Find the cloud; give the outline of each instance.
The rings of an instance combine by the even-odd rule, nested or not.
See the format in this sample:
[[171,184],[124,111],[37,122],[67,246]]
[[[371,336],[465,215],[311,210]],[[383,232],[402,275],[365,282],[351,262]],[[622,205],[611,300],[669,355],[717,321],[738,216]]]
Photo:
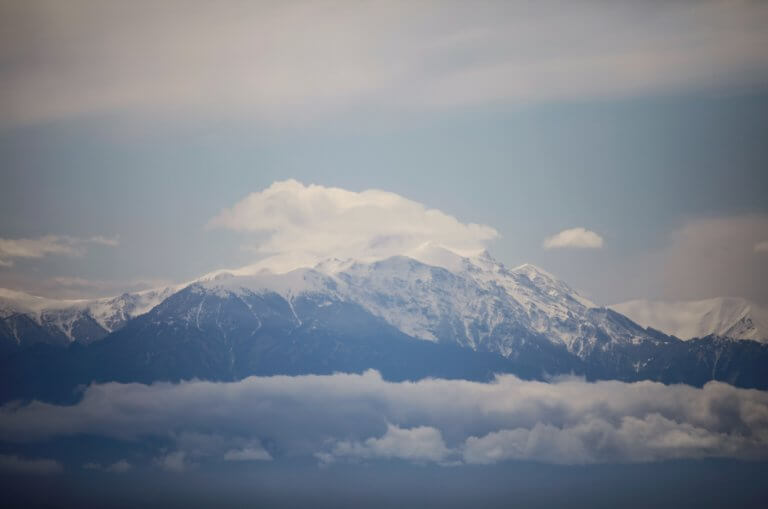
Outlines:
[[460,253],[473,253],[482,249],[492,240],[498,237],[498,232],[490,226],[461,222],[448,214],[390,192],[371,190],[358,192],[318,185],[306,185],[294,179],[274,183],[263,191],[252,193],[229,209],[225,209],[208,222],[208,226],[261,235],[263,239],[254,250],[263,255],[280,255],[271,261],[287,263],[287,269],[332,257],[348,257],[366,259],[378,259],[415,250],[428,243],[438,245]]
[[41,258],[50,254],[60,254],[72,256],[81,254],[70,238],[51,235],[35,238],[22,238],[16,239],[0,238],[0,263],[7,265],[13,265],[13,258]]
[[544,249],[567,248],[599,248],[603,247],[603,237],[594,232],[581,227],[578,227],[564,230],[546,239],[543,243]]
[[227,451],[224,455],[224,459],[227,461],[271,461],[273,458],[268,452],[259,446],[257,447],[248,447],[236,450],[234,449]]
[[[219,9],[204,1],[155,3],[139,1],[124,5],[73,0],[67,3],[36,1],[1,4],[0,59],[11,64],[0,69],[0,79],[4,84],[4,122],[16,125],[108,112],[154,115],[161,114],[237,115],[283,122],[353,109],[409,111],[505,102],[509,103],[616,96],[689,88],[765,83],[768,65],[763,48],[768,46],[765,30],[768,8],[764,3],[717,0],[653,3],[617,2],[608,9],[599,1],[578,5],[565,1],[483,3],[470,9],[462,2],[340,2],[330,9],[315,2],[235,3]],[[184,19],[177,14],[184,7]]]
[[669,301],[700,300],[718,297],[739,297],[751,300],[763,306],[768,305],[768,266],[764,254],[756,250],[756,246],[768,239],[768,214],[744,214],[716,217],[687,218],[659,236],[657,242],[650,245],[630,248],[621,256],[594,256],[571,260],[561,257],[557,269],[575,287],[583,289],[604,304],[625,302],[640,299]]
[[755,253],[764,253],[768,252],[768,241],[762,241],[755,244],[753,249]]
[[83,256],[87,244],[96,244],[114,247],[119,244],[118,238],[108,238],[101,236],[97,236],[85,239],[76,237],[53,235],[47,235],[42,237],[32,238],[19,238],[15,239],[5,238],[0,238],[0,266],[13,266],[15,258],[38,259],[50,255]]
[[423,426],[405,429],[389,424],[384,435],[379,438],[372,437],[362,442],[339,441],[335,444],[331,453],[331,457],[402,459],[417,462],[442,462],[451,454],[451,450],[447,448],[443,440],[440,430],[433,427]]
[[64,467],[58,462],[51,459],[29,459],[13,455],[0,454],[0,472],[4,472],[28,474],[49,474],[62,472]]
[[166,279],[143,278],[106,280],[66,276],[58,276],[38,281],[34,286],[30,283],[24,285],[33,292],[53,298],[75,298],[98,297],[117,295],[126,292],[137,292],[149,289],[166,287],[174,285],[173,281]]
[[89,470],[97,470],[112,473],[124,473],[130,471],[133,467],[126,459],[122,459],[110,464],[105,466],[99,463],[91,462],[84,464],[82,468]]
[[722,455],[722,451],[737,450],[740,446],[738,438],[669,419],[657,414],[649,414],[641,418],[630,416],[621,417],[617,424],[600,417],[562,428],[548,424],[538,423],[531,428],[508,429],[490,433],[482,437],[471,437],[467,439],[463,457],[467,463],[489,464],[505,460],[518,460],[533,459],[544,462],[559,464],[584,464],[606,461],[617,456],[630,458],[634,461],[640,462],[687,458],[697,458]]
[[499,376],[493,383],[435,379],[397,383],[384,381],[374,370],[358,375],[251,377],[238,382],[222,383],[197,381],[146,385],[112,383],[88,386],[77,405],[61,406],[39,402],[0,407],[0,440],[9,443],[35,443],[62,437],[89,435],[129,442],[149,438],[160,445],[153,466],[178,472],[213,461],[268,458],[263,443],[270,443],[268,455],[276,461],[294,458],[317,458],[326,466],[338,461],[384,461],[391,459],[447,465],[459,462],[489,464],[513,459],[565,464],[661,461],[676,458],[707,458],[768,459],[768,392],[741,389],[714,381],[701,388],[648,382],[626,383],[611,381],[588,383],[581,379],[565,378],[549,383],[522,380],[510,375]]
[[119,236],[107,237],[99,235],[100,236],[94,236],[87,239],[87,242],[101,245],[111,247],[115,247],[119,246]]
[[166,471],[180,473],[189,469],[192,465],[187,460],[187,453],[184,451],[175,451],[159,457],[154,460],[155,465]]
[[680,299],[698,299],[722,296],[744,297],[768,304],[768,266],[762,256],[756,256],[757,248],[764,238],[768,238],[768,215],[756,214],[714,218],[705,218],[690,221],[670,233],[664,246],[645,255],[643,259],[637,261],[636,267],[652,266],[650,271],[640,270],[647,285],[651,285],[656,292],[661,292],[660,297],[671,300]]

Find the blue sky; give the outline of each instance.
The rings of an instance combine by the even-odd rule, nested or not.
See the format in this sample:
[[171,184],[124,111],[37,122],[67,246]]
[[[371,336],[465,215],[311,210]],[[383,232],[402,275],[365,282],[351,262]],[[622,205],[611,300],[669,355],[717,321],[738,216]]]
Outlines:
[[[505,264],[532,262],[550,270],[602,304],[641,297],[687,299],[737,294],[768,303],[768,254],[755,247],[768,238],[768,68],[765,4],[714,2],[583,4],[578,10],[564,3],[403,4],[298,3],[252,5],[235,1],[213,11],[200,3],[178,18],[179,6],[169,2],[161,8],[73,2],[65,8],[52,3],[6,6],[0,66],[3,118],[0,127],[0,238],[8,241],[65,235],[71,252],[14,258],[0,269],[0,285],[53,296],[102,295],[169,281],[182,281],[212,270],[253,262],[252,239],[239,233],[205,228],[209,220],[247,195],[286,179],[359,191],[373,188],[393,192],[469,222],[493,226],[501,236],[488,247]],[[603,238],[602,248],[543,249],[544,239],[574,226],[589,229]],[[115,242],[92,242],[99,235]]]

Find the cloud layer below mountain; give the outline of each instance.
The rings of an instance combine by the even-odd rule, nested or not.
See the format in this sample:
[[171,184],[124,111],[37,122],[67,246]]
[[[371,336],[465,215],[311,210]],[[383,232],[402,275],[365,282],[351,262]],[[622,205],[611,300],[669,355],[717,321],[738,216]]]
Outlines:
[[194,381],[177,384],[159,383],[151,385],[111,383],[89,386],[78,404],[64,407],[35,401],[24,406],[7,405],[0,410],[0,441],[20,444],[89,434],[128,442],[154,436],[169,443],[146,463],[178,471],[210,461],[269,461],[301,457],[316,458],[321,465],[352,461],[396,460],[443,465],[496,463],[513,459],[562,464],[644,462],[686,458],[730,458],[759,460],[768,458],[768,393],[712,382],[701,388],[645,382],[630,384],[612,381],[589,383],[572,377],[548,383],[521,380],[513,376],[500,376],[492,384],[436,379],[399,383],[386,382],[374,370],[358,375],[251,377],[232,384]]

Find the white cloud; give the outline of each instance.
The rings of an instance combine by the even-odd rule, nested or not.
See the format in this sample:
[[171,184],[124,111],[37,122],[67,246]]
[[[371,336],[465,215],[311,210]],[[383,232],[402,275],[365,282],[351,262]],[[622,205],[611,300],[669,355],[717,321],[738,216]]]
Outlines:
[[401,459],[417,462],[444,462],[451,454],[451,450],[447,448],[439,430],[433,427],[423,426],[405,429],[389,424],[384,435],[379,438],[372,437],[362,442],[339,441],[335,444],[331,453],[333,457]]
[[755,253],[768,253],[768,241],[762,241],[755,244],[753,249]]
[[132,441],[146,437],[167,438],[169,446],[158,453],[154,465],[177,472],[210,461],[260,456],[264,439],[274,445],[273,460],[296,457],[316,457],[326,465],[338,460],[372,461],[398,458],[419,463],[494,463],[507,460],[528,460],[566,464],[657,461],[675,458],[708,458],[768,459],[768,393],[711,382],[702,388],[646,382],[626,383],[611,381],[588,383],[580,379],[559,379],[552,383],[525,381],[506,374],[489,383],[437,379],[398,383],[385,382],[375,371],[357,375],[253,377],[230,383],[193,381],[178,384],[160,383],[151,385],[110,383],[88,387],[77,405],[60,406],[38,402],[0,407],[0,440],[7,442],[32,442],[82,434]]
[[209,227],[261,234],[263,239],[254,250],[263,255],[280,255],[269,262],[285,264],[284,270],[312,263],[330,257],[347,257],[365,259],[378,259],[416,250],[428,242],[464,254],[474,253],[483,249],[488,242],[498,237],[498,232],[490,226],[461,222],[448,214],[390,192],[371,190],[359,192],[318,185],[305,185],[293,179],[274,183],[265,190],[252,193],[229,209],[223,210],[209,222]]
[[619,417],[618,423],[599,417],[562,427],[539,423],[531,428],[506,429],[490,433],[482,437],[469,437],[463,452],[466,463],[488,464],[506,460],[532,460],[560,464],[575,464],[602,462],[618,456],[637,462],[642,462],[684,458],[697,458],[722,455],[723,451],[736,450],[743,446],[738,437],[666,418],[658,414],[651,413],[640,418],[632,416]]
[[599,248],[603,247],[603,238],[595,232],[586,229],[582,227],[567,229],[545,239],[542,246],[546,249],[563,248]]
[[35,238],[19,238],[15,239],[5,238],[0,238],[0,266],[12,266],[16,258],[38,259],[50,255],[83,256],[87,244],[96,244],[114,247],[120,243],[117,238],[109,238],[101,236],[97,236],[86,239],[68,236],[47,235]]
[[12,455],[0,454],[0,472],[6,472],[28,474],[47,474],[58,473],[63,471],[62,465],[57,461],[50,459],[30,459]]
[[248,3],[221,9],[204,2],[182,2],[186,15],[179,18],[179,3],[131,2],[129,6],[71,0],[64,5],[33,0],[2,5],[0,37],[3,60],[15,63],[0,71],[6,97],[4,122],[19,124],[111,111],[156,114],[160,112],[238,115],[280,121],[357,108],[406,110],[508,102],[615,96],[677,89],[764,82],[768,66],[763,48],[768,45],[765,29],[768,7],[763,2],[730,2],[723,0],[654,3],[618,1],[607,10],[601,2],[489,2],[469,8],[461,2],[340,2],[331,9],[313,2]]

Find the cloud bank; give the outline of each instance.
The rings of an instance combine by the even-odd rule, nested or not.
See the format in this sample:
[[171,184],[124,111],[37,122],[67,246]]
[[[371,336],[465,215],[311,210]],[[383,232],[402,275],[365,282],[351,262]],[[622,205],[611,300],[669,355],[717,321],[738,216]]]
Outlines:
[[542,246],[546,249],[565,248],[589,248],[594,249],[602,247],[604,242],[602,237],[594,232],[581,227],[567,229],[545,239]]
[[264,190],[252,193],[229,209],[223,210],[208,223],[211,228],[223,228],[246,233],[259,234],[262,240],[253,249],[260,255],[274,255],[269,262],[283,264],[286,270],[332,257],[342,257],[371,260],[411,252],[428,243],[438,245],[463,254],[470,254],[481,250],[492,240],[498,237],[498,232],[490,226],[462,222],[440,210],[432,209],[394,193],[377,190],[354,191],[318,185],[306,185],[294,179],[274,183]]
[[251,377],[231,384],[195,381],[176,384],[160,383],[151,385],[111,383],[89,386],[78,404],[64,407],[35,401],[25,405],[6,405],[0,409],[0,441],[20,444],[85,434],[127,441],[151,437],[167,439],[169,445],[147,461],[157,467],[179,471],[211,461],[279,461],[286,458],[313,457],[325,466],[340,461],[403,461],[443,465],[495,463],[514,459],[563,464],[658,461],[679,458],[711,458],[768,459],[768,392],[741,389],[713,381],[701,388],[648,382],[626,383],[611,381],[588,383],[580,379],[561,379],[551,383],[524,381],[506,374],[489,383],[437,379],[398,383],[386,382],[374,370],[358,375]]

